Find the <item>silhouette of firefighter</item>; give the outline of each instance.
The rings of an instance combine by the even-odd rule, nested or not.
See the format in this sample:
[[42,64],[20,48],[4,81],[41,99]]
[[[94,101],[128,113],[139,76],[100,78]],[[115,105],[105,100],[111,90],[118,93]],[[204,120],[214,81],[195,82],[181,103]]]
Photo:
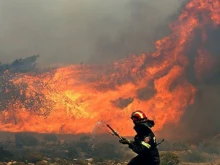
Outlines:
[[118,141],[123,144],[127,144],[131,150],[132,149],[138,155],[131,160],[128,164],[129,165],[159,165],[160,163],[160,159],[155,136],[152,130],[150,129],[154,126],[154,122],[153,120],[149,120],[145,114],[142,111],[138,110],[134,112],[133,112],[131,116],[131,118],[134,124],[134,129],[137,133],[133,141],[131,141],[123,137]]

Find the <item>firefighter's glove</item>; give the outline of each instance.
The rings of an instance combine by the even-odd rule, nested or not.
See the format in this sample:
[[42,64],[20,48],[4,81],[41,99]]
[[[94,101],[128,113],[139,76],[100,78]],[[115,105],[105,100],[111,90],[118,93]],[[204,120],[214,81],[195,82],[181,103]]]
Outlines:
[[130,140],[126,139],[127,138],[121,137],[123,138],[119,140],[120,143],[125,144],[130,144]]

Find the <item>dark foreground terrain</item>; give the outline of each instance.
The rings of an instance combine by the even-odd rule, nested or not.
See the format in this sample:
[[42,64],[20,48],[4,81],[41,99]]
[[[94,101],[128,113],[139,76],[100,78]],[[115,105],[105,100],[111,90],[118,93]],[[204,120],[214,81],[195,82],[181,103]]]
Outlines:
[[[89,135],[63,135],[47,134],[25,133],[8,133],[2,132],[0,138],[0,165],[50,165],[126,165],[127,163],[135,154],[126,147],[119,144],[117,138],[106,135],[93,136]],[[173,141],[165,140],[159,147],[161,158],[161,165],[174,165],[181,164],[185,165],[198,164],[204,165],[208,164],[213,165],[220,165],[220,139],[217,135],[215,138],[203,140],[196,142],[188,142],[177,140]]]

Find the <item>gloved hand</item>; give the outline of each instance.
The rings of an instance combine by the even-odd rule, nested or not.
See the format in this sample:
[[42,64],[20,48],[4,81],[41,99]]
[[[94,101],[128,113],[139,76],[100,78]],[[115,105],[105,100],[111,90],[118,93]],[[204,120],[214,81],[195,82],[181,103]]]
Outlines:
[[127,138],[121,137],[123,138],[119,140],[120,143],[125,144],[130,144],[130,140],[126,139]]

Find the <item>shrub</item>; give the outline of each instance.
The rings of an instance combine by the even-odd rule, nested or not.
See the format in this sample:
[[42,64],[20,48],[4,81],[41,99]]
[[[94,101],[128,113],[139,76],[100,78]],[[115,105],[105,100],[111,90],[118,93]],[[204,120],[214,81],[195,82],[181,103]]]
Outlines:
[[95,160],[96,161],[113,160],[118,160],[122,158],[122,153],[120,149],[115,145],[111,143],[107,142],[104,142],[96,144],[96,146],[93,152],[93,156]]
[[0,147],[0,161],[8,161],[12,159],[13,158],[13,154],[11,152],[7,151]]
[[93,151],[91,143],[91,141],[90,137],[86,136],[82,136],[82,138],[81,136],[78,142],[77,140],[77,143],[75,145],[75,150],[76,148],[78,152],[79,149],[82,153],[84,153],[85,158],[86,157],[90,157]]
[[63,159],[58,159],[60,160],[56,160],[54,164],[63,165],[88,165],[87,161],[80,159],[74,160],[74,162],[69,160]]
[[35,164],[38,165],[48,165],[49,163],[45,161],[39,161]]
[[163,143],[158,146],[158,149],[161,151],[181,151],[188,150],[189,146],[190,148],[189,144],[183,141],[176,141],[172,142],[168,141],[165,140]]
[[181,160],[185,162],[201,163],[204,162],[210,161],[210,158],[208,156],[204,155],[204,153],[197,151],[191,151],[193,152],[188,152],[182,155],[181,156]]
[[53,141],[54,142],[58,140],[57,136],[54,134],[46,134],[43,136],[43,140],[48,141]]
[[13,165],[26,165],[26,163],[22,162],[15,162],[17,163],[13,163]]
[[174,154],[176,153],[169,152],[165,152],[160,154],[160,159],[161,163],[159,164],[164,165],[176,165],[180,163],[180,159],[179,159],[178,155]]
[[25,155],[23,158],[23,159],[28,161],[29,162],[35,163],[44,159],[44,156],[40,153],[32,152],[30,152],[26,154]]
[[37,138],[33,136],[26,133],[19,133],[15,135],[15,140],[16,146],[22,147],[20,146],[22,145],[31,146],[35,146],[39,144],[39,142]]
[[87,161],[80,159],[78,160],[75,161],[75,162],[80,165],[88,165]]
[[189,144],[183,141],[175,141],[172,145],[172,150],[179,151],[181,151],[188,150],[189,146]]
[[72,145],[67,148],[68,152],[66,153],[68,158],[76,158],[80,157],[80,152],[78,148],[76,146]]
[[216,141],[202,141],[204,142],[200,143],[199,148],[202,152],[204,152],[214,154],[220,154],[220,142]]

